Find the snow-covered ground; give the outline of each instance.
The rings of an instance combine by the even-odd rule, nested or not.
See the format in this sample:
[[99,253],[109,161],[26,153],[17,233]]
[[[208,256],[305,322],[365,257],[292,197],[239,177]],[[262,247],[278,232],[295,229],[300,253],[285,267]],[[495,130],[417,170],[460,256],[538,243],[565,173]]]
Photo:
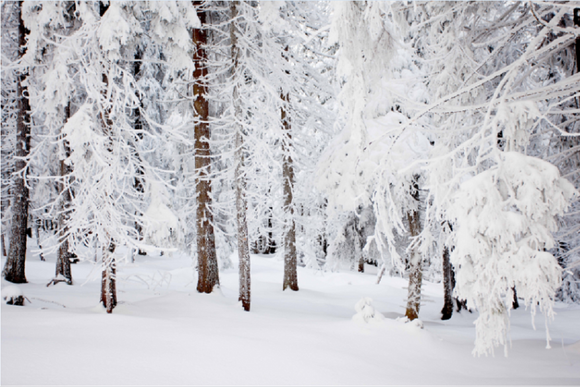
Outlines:
[[[118,307],[109,316],[99,304],[99,266],[86,261],[73,266],[74,285],[59,284],[47,287],[54,274],[54,256],[48,254],[46,263],[30,253],[26,265],[27,284],[17,286],[30,301],[25,307],[2,305],[2,333],[1,381],[4,385],[359,385],[420,384],[560,384],[580,385],[580,306],[557,304],[557,319],[550,325],[551,349],[546,349],[544,318],[538,315],[534,331],[529,312],[521,308],[512,312],[509,357],[504,357],[502,348],[497,349],[495,357],[474,358],[471,354],[475,335],[474,327],[475,313],[456,314],[448,322],[439,319],[442,302],[442,285],[424,283],[424,302],[420,315],[424,328],[397,320],[405,310],[406,280],[399,278],[386,278],[378,285],[373,271],[363,274],[349,272],[331,273],[298,268],[300,292],[281,291],[283,261],[280,256],[252,256],[252,312],[244,312],[238,304],[238,276],[236,268],[220,272],[221,288],[210,295],[196,293],[196,275],[189,258],[182,256],[137,256],[137,263],[121,263],[118,268]],[[364,297],[371,297],[374,308],[387,318],[366,323],[354,318],[356,303]]]

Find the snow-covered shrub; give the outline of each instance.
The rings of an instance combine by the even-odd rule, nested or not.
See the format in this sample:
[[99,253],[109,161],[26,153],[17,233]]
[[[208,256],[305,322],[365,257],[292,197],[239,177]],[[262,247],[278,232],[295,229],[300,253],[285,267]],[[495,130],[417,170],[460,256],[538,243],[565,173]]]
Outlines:
[[556,167],[542,160],[514,152],[501,152],[497,165],[463,183],[452,199],[453,204],[448,212],[456,225],[453,243],[455,247],[450,256],[452,264],[458,269],[456,277],[456,293],[459,298],[466,299],[469,307],[478,309],[480,315],[476,322],[476,337],[474,354],[492,354],[495,346],[503,344],[507,350],[507,335],[509,327],[509,316],[515,289],[518,295],[530,309],[533,317],[537,308],[548,318],[553,318],[554,295],[561,282],[561,269],[555,257],[545,250],[553,248],[555,243],[552,233],[557,230],[557,216],[563,214],[576,190],[567,180],[561,177]]
[[355,305],[355,310],[357,313],[352,317],[353,321],[364,322],[364,323],[377,322],[384,320],[384,315],[377,311],[372,304],[372,299],[368,297],[364,297],[358,301]]

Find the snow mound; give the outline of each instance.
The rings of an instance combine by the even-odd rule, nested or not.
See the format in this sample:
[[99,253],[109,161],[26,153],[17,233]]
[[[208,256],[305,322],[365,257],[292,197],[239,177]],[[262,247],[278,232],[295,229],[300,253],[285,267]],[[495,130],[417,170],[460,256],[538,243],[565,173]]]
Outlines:
[[404,317],[398,317],[396,320],[396,321],[408,324],[413,327],[417,327],[419,329],[423,329],[424,326],[422,320],[419,319],[409,320],[410,319],[406,316],[402,316]]
[[355,321],[366,323],[375,322],[379,322],[385,319],[385,318],[380,312],[376,311],[372,303],[372,299],[368,297],[364,297],[358,301],[355,305],[355,310],[357,313],[351,318]]

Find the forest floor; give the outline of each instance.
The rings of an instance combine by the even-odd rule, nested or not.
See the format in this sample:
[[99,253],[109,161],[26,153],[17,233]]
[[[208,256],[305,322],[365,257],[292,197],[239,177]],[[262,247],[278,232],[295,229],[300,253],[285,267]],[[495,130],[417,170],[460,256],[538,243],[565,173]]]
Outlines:
[[[457,313],[448,321],[441,321],[442,284],[424,283],[421,316],[424,328],[396,319],[404,313],[406,280],[399,278],[384,278],[378,286],[375,273],[325,272],[299,268],[299,292],[281,291],[283,262],[280,256],[252,256],[252,312],[244,312],[238,302],[238,275],[236,267],[220,271],[220,289],[209,295],[196,292],[196,274],[187,256],[138,256],[136,263],[120,263],[118,267],[118,307],[109,316],[99,304],[100,266],[87,261],[72,265],[74,285],[59,284],[47,287],[54,274],[54,255],[48,255],[45,262],[39,260],[37,254],[30,253],[26,263],[27,284],[17,286],[30,301],[23,307],[1,304],[1,385],[389,385],[421,384],[580,385],[580,305],[556,304],[557,317],[550,325],[551,349],[546,349],[546,335],[543,315],[538,315],[533,328],[529,311],[523,307],[511,313],[511,344],[507,358],[500,347],[492,357],[472,357],[477,313]],[[355,305],[363,296],[372,298],[374,307],[387,318],[367,323],[353,319]],[[11,286],[4,280],[2,287]]]

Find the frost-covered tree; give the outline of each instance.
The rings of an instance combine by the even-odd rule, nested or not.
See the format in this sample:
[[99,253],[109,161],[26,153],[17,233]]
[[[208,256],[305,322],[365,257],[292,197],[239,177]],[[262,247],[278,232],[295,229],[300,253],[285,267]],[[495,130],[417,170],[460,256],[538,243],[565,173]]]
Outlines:
[[[47,79],[57,83],[46,83],[44,105],[45,111],[50,112],[51,108],[61,114],[45,114],[45,125],[56,128],[51,132],[58,137],[62,149],[69,148],[71,153],[62,152],[64,163],[70,167],[68,182],[70,192],[74,192],[66,221],[66,234],[59,239],[68,241],[73,252],[83,253],[83,244],[91,245],[91,240],[98,242],[102,249],[103,274],[101,300],[110,313],[116,304],[116,246],[121,245],[136,249],[145,248],[141,233],[145,234],[150,244],[167,243],[172,235],[178,232],[178,221],[170,208],[164,173],[157,170],[144,155],[152,155],[158,147],[162,150],[166,139],[170,139],[179,131],[166,132],[164,127],[149,116],[140,98],[145,94],[136,81],[133,61],[145,28],[157,27],[150,46],[170,41],[164,47],[165,55],[174,67],[191,68],[190,39],[174,39],[189,26],[185,22],[181,31],[154,25],[156,13],[149,10],[164,10],[132,2],[75,3],[75,14],[80,25],[71,35],[59,34],[59,55],[54,58]],[[76,104],[74,113],[63,123],[72,93]],[[142,175],[141,184],[134,184],[137,176]],[[134,126],[137,117],[140,121],[140,128]],[[181,14],[186,15],[188,9],[180,9]],[[142,226],[142,230],[135,227],[136,223]],[[139,109],[138,117],[134,112]]]
[[[571,8],[568,4],[502,3],[458,3],[429,4],[422,8],[414,43],[427,59],[432,75],[429,81],[430,103],[412,118],[428,117],[432,123],[435,147],[427,167],[430,190],[428,216],[442,223],[451,222],[454,230],[445,244],[451,251],[450,259],[456,270],[456,296],[467,300],[468,307],[476,307],[481,314],[476,323],[477,336],[474,354],[491,353],[496,344],[506,344],[509,311],[516,292],[526,305],[533,305],[532,314],[538,305],[548,318],[552,315],[553,298],[560,281],[561,271],[554,256],[544,251],[555,246],[552,235],[557,229],[556,215],[562,216],[575,190],[564,180],[556,169],[538,158],[549,152],[549,139],[552,134],[570,136],[548,118],[553,110],[561,111],[564,103],[577,94],[575,76],[545,76],[554,58],[565,56],[566,47],[573,39],[573,34],[565,28]],[[557,203],[549,203],[552,196]]]
[[[341,91],[344,129],[327,151],[327,156],[319,166],[320,174],[319,187],[329,193],[329,206],[354,212],[358,205],[372,206],[376,221],[373,235],[367,241],[368,250],[374,245],[382,257],[380,277],[389,266],[409,273],[409,304],[407,310],[410,319],[416,318],[420,303],[421,272],[426,243],[419,243],[424,224],[420,217],[422,199],[420,194],[424,179],[417,161],[427,156],[431,144],[423,132],[423,123],[409,119],[417,105],[424,100],[420,69],[413,60],[411,47],[406,44],[396,19],[397,9],[386,3],[360,2],[344,2],[334,8],[332,35],[340,45],[338,71],[346,80]],[[404,260],[401,255],[401,236],[407,240],[407,246],[402,249],[409,257]]]
[[71,111],[75,111],[79,93],[72,75],[75,71],[74,60],[69,44],[69,38],[80,25],[75,15],[76,4],[70,0],[30,6],[26,15],[28,27],[33,31],[28,41],[30,61],[36,64],[33,69],[34,81],[28,85],[33,91],[31,95],[31,103],[34,113],[31,118],[37,124],[32,134],[34,151],[30,164],[34,195],[32,199],[36,215],[41,222],[47,220],[56,222],[57,254],[55,278],[62,276],[68,284],[72,284],[72,276],[70,264],[71,253],[68,240],[67,223],[71,207],[71,166],[65,161],[70,154],[70,149],[62,131],[64,124],[71,116]]

